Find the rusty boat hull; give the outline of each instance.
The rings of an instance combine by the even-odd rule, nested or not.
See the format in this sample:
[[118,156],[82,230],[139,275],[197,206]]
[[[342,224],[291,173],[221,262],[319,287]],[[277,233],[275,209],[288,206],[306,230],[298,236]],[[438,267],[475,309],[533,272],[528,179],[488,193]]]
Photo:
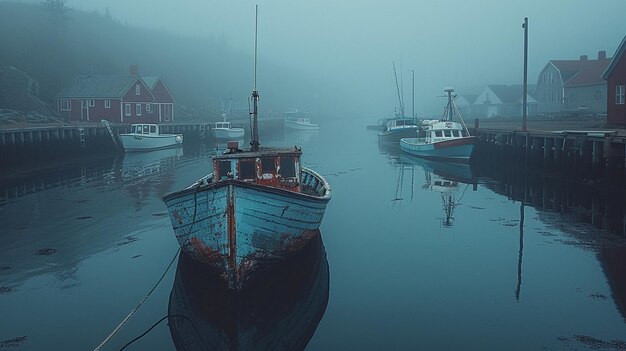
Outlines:
[[330,199],[330,189],[325,179],[314,171],[303,168],[301,174],[301,191],[294,191],[235,180],[211,182],[211,178],[205,179],[181,191],[169,195],[164,198],[175,235],[183,251],[194,260],[217,267],[233,287],[240,289],[255,271],[260,270],[278,260],[284,259],[304,247],[317,232],[323,219],[326,207]]

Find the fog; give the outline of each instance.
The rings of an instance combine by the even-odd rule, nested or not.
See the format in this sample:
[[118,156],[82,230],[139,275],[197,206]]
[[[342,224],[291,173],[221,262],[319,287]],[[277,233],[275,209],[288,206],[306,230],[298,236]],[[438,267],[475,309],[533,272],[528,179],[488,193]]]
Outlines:
[[[200,39],[216,38],[244,56],[236,64],[246,63],[248,67],[231,67],[227,69],[251,72],[254,34],[254,6],[259,5],[258,43],[259,47],[258,87],[262,98],[268,98],[277,109],[296,108],[316,112],[333,118],[348,117],[371,120],[392,114],[398,105],[392,62],[396,63],[398,78],[402,84],[407,115],[411,110],[411,69],[415,72],[415,110],[418,115],[438,115],[445,102],[440,96],[444,87],[454,86],[459,94],[474,93],[486,84],[521,84],[523,73],[523,18],[529,17],[529,84],[535,83],[539,72],[550,59],[575,59],[584,54],[596,59],[598,50],[605,50],[610,58],[626,33],[626,2],[622,0],[609,0],[598,2],[565,0],[549,1],[531,0],[522,2],[497,0],[473,1],[452,0],[448,1],[312,1],[274,0],[258,2],[246,0],[226,1],[67,0],[66,5],[76,10],[109,12],[113,18],[128,26],[157,30]],[[283,99],[268,95],[282,92],[268,87],[282,84],[281,69],[288,75],[299,79],[283,82],[290,93]],[[249,80],[237,79],[238,92],[252,90],[252,76]],[[208,67],[209,70],[223,71],[226,67]],[[160,72],[144,72],[150,76]]]

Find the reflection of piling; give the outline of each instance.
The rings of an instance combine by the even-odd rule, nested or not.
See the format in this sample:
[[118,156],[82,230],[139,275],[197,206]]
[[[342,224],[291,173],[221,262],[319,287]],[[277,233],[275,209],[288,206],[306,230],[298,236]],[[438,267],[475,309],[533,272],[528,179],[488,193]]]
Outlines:
[[583,178],[589,174],[578,175],[571,172],[563,174],[559,171],[555,172],[536,172],[527,168],[512,158],[511,160],[498,159],[498,167],[493,168],[494,161],[484,162],[476,159],[473,168],[477,175],[489,177],[495,179],[496,183],[485,183],[487,187],[492,188],[495,192],[506,196],[511,200],[523,202],[525,206],[531,206],[536,209],[567,214],[573,216],[578,220],[622,237],[626,237],[626,194],[623,184],[616,180],[604,183]]

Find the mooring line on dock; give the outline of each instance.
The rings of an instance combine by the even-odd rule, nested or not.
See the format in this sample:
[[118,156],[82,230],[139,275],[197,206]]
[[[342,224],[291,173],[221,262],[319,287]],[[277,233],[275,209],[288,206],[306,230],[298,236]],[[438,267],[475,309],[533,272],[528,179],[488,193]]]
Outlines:
[[180,247],[179,247],[171,261],[165,271],[157,282],[148,293],[138,304],[115,328],[93,351],[98,351],[107,344],[110,340],[134,314],[145,302],[149,297],[156,289],[161,282],[165,277],[178,256],[180,252]]

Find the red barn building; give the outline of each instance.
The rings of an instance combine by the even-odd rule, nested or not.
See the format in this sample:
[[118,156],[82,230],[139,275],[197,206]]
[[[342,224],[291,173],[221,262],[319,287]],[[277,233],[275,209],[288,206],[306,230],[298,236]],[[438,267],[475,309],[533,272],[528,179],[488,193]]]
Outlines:
[[120,76],[78,76],[71,84],[60,91],[56,97],[56,109],[58,116],[68,121],[91,121],[98,122],[105,119],[115,123],[158,123],[174,121],[173,97],[163,82],[159,77],[140,77],[137,73],[136,66],[131,66],[131,74]]
[[626,37],[624,37],[615,54],[610,64],[604,72],[602,76],[607,82],[608,91],[607,102],[607,123],[611,125],[626,125]]

